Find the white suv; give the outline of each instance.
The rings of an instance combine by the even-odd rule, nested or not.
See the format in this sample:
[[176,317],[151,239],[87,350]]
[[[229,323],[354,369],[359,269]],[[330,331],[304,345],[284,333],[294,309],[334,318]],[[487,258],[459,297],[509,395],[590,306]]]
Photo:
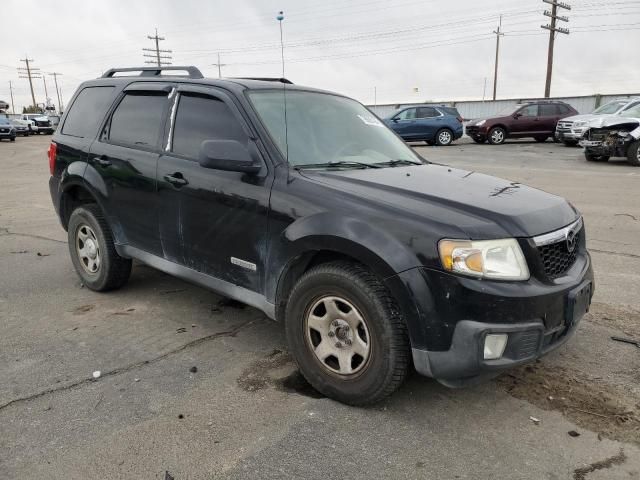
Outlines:
[[589,122],[594,119],[603,116],[608,116],[620,114],[625,111],[640,105],[640,97],[634,97],[632,98],[622,99],[609,102],[601,106],[589,114],[583,114],[565,118],[557,122],[555,137],[560,141],[564,142],[566,146],[572,146],[577,145],[582,138],[589,127]]

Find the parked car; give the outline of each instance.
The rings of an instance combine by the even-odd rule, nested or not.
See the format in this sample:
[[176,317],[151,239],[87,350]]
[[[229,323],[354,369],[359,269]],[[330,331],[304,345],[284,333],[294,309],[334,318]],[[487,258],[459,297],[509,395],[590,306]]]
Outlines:
[[15,119],[9,119],[10,123],[12,124],[16,131],[16,134],[19,135],[25,136],[25,137],[30,135],[30,126],[29,122],[23,120]]
[[54,114],[52,115],[48,115],[48,117],[51,123],[51,125],[55,132],[59,124],[60,120],[60,115]]
[[13,142],[16,138],[16,130],[9,119],[5,117],[0,117],[0,140],[4,139],[8,139]]
[[424,141],[431,145],[447,146],[463,135],[462,118],[455,107],[433,106],[416,106],[402,109],[382,121],[406,141]]
[[12,120],[16,120],[27,125],[29,133],[30,134],[34,134],[37,130],[37,126],[36,126],[34,121],[32,120],[27,119],[23,119],[24,114],[6,114],[6,117]]
[[640,104],[640,97],[627,99],[617,100],[604,104],[589,114],[578,115],[565,118],[559,121],[556,128],[556,138],[567,146],[575,146],[583,137],[588,128],[589,122],[599,117],[619,114]]
[[247,304],[284,323],[289,347],[304,377],[323,395],[358,406],[381,400],[401,385],[413,363],[417,371],[450,386],[469,385],[490,378],[507,368],[536,360],[570,339],[589,306],[595,284],[581,214],[565,199],[521,184],[425,161],[359,102],[337,94],[294,85],[284,79],[205,79],[195,67],[142,68],[138,77],[129,69],[111,69],[98,79],[81,84],[49,146],[50,188],[53,204],[68,235],[70,258],[84,286],[99,292],[123,287],[130,275],[133,259]]
[[532,101],[508,107],[494,117],[479,119],[466,126],[466,133],[477,143],[483,143],[487,141],[491,144],[496,145],[502,144],[509,138],[524,138],[531,137],[541,143],[553,136],[559,119],[578,113],[574,108],[564,102],[556,101]]
[[626,157],[629,163],[634,166],[640,166],[640,103],[615,115],[597,118],[590,121],[588,128],[579,144],[585,148],[585,159],[589,161],[606,162],[612,157]]
[[32,120],[34,123],[32,127],[33,133],[40,134],[51,134],[55,131],[49,119],[46,115],[40,114],[23,114],[22,117],[23,120]]

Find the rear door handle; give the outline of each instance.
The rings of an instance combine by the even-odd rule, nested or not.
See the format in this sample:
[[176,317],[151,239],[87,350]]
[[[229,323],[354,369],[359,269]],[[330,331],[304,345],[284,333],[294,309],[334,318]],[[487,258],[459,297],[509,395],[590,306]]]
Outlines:
[[98,157],[94,157],[93,162],[103,167],[107,167],[111,165],[112,164],[110,160],[108,160],[105,156],[102,156]]
[[180,172],[177,172],[173,174],[168,174],[163,177],[165,181],[177,187],[180,187],[188,184],[188,181],[183,176]]

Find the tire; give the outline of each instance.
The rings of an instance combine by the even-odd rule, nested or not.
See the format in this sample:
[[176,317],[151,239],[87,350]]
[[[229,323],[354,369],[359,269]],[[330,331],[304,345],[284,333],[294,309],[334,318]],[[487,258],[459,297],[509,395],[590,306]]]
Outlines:
[[433,141],[429,140],[425,140],[425,143],[430,146],[434,146],[436,144]]
[[494,127],[489,131],[488,138],[488,142],[493,145],[500,145],[504,143],[506,139],[506,132],[504,128],[500,127]]
[[[132,266],[132,261],[119,256],[115,249],[111,231],[101,210],[96,204],[86,204],[75,209],[71,214],[68,227],[68,243],[71,258],[76,271],[84,284],[90,289],[96,291],[106,291],[119,288],[125,284],[129,278]],[[84,258],[81,254],[80,250],[84,250]],[[95,257],[91,258],[91,253],[95,253]]]
[[628,163],[639,168],[640,164],[640,140],[636,140],[628,147],[627,152],[627,157]]
[[13,142],[15,142],[16,138],[17,137],[10,137],[10,141]]
[[[377,277],[360,265],[346,261],[337,261],[316,266],[304,274],[295,285],[287,303],[285,315],[285,328],[289,346],[302,374],[313,387],[326,396],[349,405],[364,405],[379,402],[397,389],[406,378],[410,363],[410,345],[405,324],[395,300]],[[319,350],[325,351],[322,360],[315,352]],[[339,362],[337,354],[343,357],[344,362]],[[310,321],[321,330],[309,326]],[[334,342],[342,344],[337,347]]]
[[541,143],[546,142],[546,141],[548,138],[548,136],[538,136],[534,137],[535,141]]
[[487,140],[486,138],[478,138],[472,137],[472,140],[476,143],[480,144],[484,144]]
[[574,140],[564,140],[563,142],[566,147],[573,147],[578,145],[578,142]]
[[606,155],[598,155],[585,151],[585,157],[587,161],[596,162],[606,162],[608,161],[610,157]]
[[444,128],[439,130],[436,134],[435,139],[435,144],[439,146],[447,146],[452,144],[454,138],[453,133],[449,128]]

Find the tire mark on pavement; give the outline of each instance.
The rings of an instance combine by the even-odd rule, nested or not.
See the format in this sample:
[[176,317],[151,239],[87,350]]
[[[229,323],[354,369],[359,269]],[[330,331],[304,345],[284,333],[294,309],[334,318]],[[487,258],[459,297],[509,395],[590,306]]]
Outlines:
[[578,468],[574,470],[573,480],[585,480],[588,474],[598,470],[606,469],[610,468],[615,465],[620,465],[624,463],[627,458],[622,448],[618,454],[601,461],[595,462],[590,464],[585,467]]
[[640,258],[640,255],[628,253],[619,252],[604,250],[596,249],[592,248],[588,248],[589,251],[592,252],[602,253],[605,254],[623,256],[633,258]]
[[73,383],[49,389],[33,394],[15,399],[0,405],[0,411],[17,404],[27,402],[57,392],[75,389],[91,383],[96,382],[104,378],[113,376],[128,372],[157,362],[192,347],[199,345],[208,341],[223,337],[235,337],[239,332],[263,317],[247,321],[227,331],[219,332],[196,339],[151,359],[138,362],[102,373],[98,379],[91,377],[80,380]]

